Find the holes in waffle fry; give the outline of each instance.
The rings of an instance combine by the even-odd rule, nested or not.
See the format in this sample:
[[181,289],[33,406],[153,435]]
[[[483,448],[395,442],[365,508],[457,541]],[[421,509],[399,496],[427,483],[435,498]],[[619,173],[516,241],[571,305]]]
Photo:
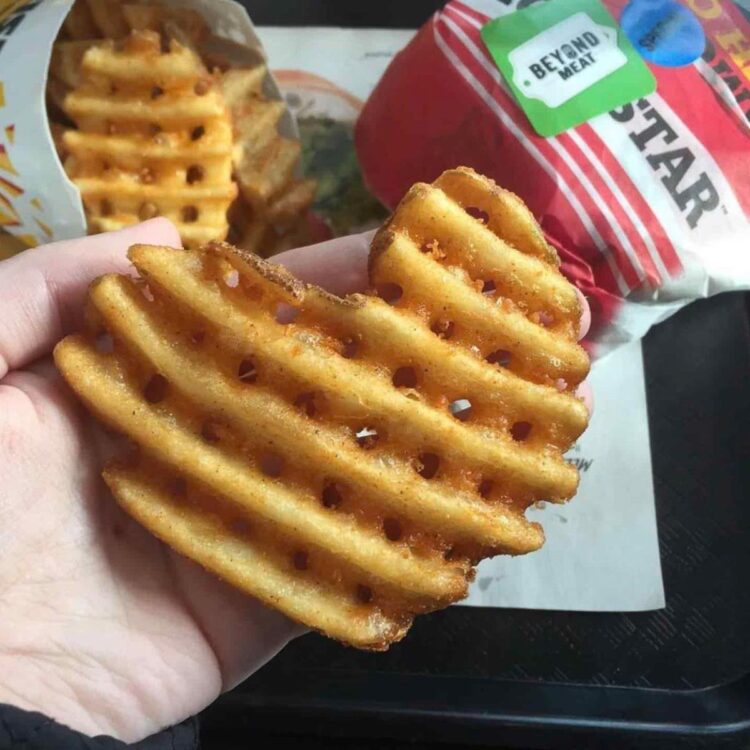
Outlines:
[[492,480],[487,479],[483,479],[478,486],[478,493],[484,500],[489,498],[493,488],[493,484]]
[[426,479],[431,479],[435,477],[438,471],[440,463],[440,459],[437,454],[429,452],[419,454],[416,467],[417,473]]
[[103,354],[108,354],[114,352],[114,341],[112,337],[108,332],[105,331],[98,334],[95,340],[95,347],[97,351]]
[[141,204],[138,212],[139,218],[144,221],[155,217],[159,214],[159,210],[157,205],[150,201],[146,201]]
[[201,429],[201,437],[208,443],[216,443],[220,441],[219,427],[218,423],[212,419],[208,419],[203,422]]
[[235,269],[229,269],[223,276],[223,280],[226,286],[233,289],[238,287],[240,279],[239,272]]
[[253,359],[250,357],[245,357],[240,363],[238,367],[238,378],[245,383],[252,383],[256,382],[258,376],[258,372]]
[[248,535],[251,530],[251,525],[249,521],[245,518],[237,518],[231,521],[230,527],[233,533],[239,536],[244,536]]
[[262,473],[271,478],[277,478],[281,476],[284,466],[284,459],[280,455],[273,453],[267,453],[261,458],[260,465]]
[[205,132],[205,127],[201,125],[194,127],[191,133],[191,137],[190,135],[192,141],[196,141],[200,139],[204,136]]
[[294,406],[299,409],[309,417],[314,417],[317,412],[316,395],[314,392],[303,392],[294,400]]
[[431,331],[441,338],[446,340],[451,339],[455,332],[455,324],[451,321],[439,319],[433,323],[431,327]]
[[355,438],[358,445],[366,451],[375,447],[380,437],[377,430],[375,428],[366,426],[359,429],[355,434]]
[[542,310],[534,313],[529,318],[534,322],[544,327],[548,327],[553,325],[555,321],[554,315],[551,312]]
[[386,537],[391,541],[398,541],[402,538],[403,532],[401,524],[397,519],[391,518],[385,518],[383,522],[383,530]]
[[360,342],[356,339],[352,337],[348,337],[341,340],[342,349],[340,353],[344,358],[351,359],[357,356],[360,346]]
[[403,295],[403,288],[398,284],[391,282],[388,282],[377,285],[376,290],[377,295],[389,305],[395,305],[400,301]]
[[307,570],[309,563],[309,555],[307,551],[302,550],[298,550],[294,552],[293,559],[293,564],[295,569],[301,571]]
[[495,293],[496,289],[496,285],[494,281],[490,280],[485,280],[482,285],[481,289],[481,293],[485,295],[490,295]]
[[195,94],[199,96],[203,96],[208,93],[211,87],[210,81],[206,79],[201,79],[195,83],[194,88]]
[[395,387],[415,388],[417,384],[417,375],[415,369],[410,366],[402,366],[395,371],[392,377],[392,382]]
[[188,205],[183,207],[181,211],[181,220],[185,223],[193,223],[197,221],[199,217],[199,210],[197,206],[192,205]]
[[363,604],[368,604],[372,602],[373,598],[373,593],[371,588],[363,584],[358,584],[356,590],[356,597],[359,602]]
[[511,352],[503,349],[498,349],[487,355],[486,360],[488,363],[497,365],[503,367],[508,367],[511,361]]
[[282,302],[277,305],[275,313],[275,318],[277,322],[285,325],[293,322],[301,312],[299,308],[293,306],[287,303]]
[[100,205],[100,212],[101,216],[106,217],[111,216],[113,212],[113,208],[110,200],[105,198],[101,200]]
[[466,421],[470,418],[472,411],[472,405],[469,399],[463,398],[459,398],[449,404],[449,410],[454,417],[460,421]]
[[420,249],[421,253],[429,254],[436,260],[442,260],[447,256],[440,247],[437,239],[433,239],[429,241],[421,244]]
[[485,211],[478,207],[474,206],[468,206],[464,208],[465,212],[471,216],[475,219],[486,225],[489,219],[489,214]]
[[329,509],[334,509],[339,507],[343,501],[343,497],[340,487],[334,483],[327,483],[322,490],[321,501],[323,506]]
[[185,498],[187,495],[187,480],[183,477],[175,477],[170,481],[168,489],[171,495],[175,498]]
[[513,439],[519,442],[525,441],[530,435],[532,428],[532,424],[526,421],[518,421],[512,425],[510,432]]
[[203,180],[205,172],[201,165],[192,165],[187,168],[186,174],[186,182],[191,185],[195,183]]
[[143,392],[146,401],[150,403],[159,403],[166,397],[169,385],[165,377],[160,374],[154,374],[149,380],[145,386]]
[[156,99],[164,95],[164,89],[157,85],[154,85],[151,90],[151,98]]

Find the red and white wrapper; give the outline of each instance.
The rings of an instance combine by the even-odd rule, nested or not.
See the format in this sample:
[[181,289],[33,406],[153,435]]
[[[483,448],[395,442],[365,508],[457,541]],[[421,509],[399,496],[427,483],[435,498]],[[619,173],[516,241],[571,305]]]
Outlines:
[[[514,10],[517,0],[504,7],[494,0],[453,0],[431,18],[391,64],[364,107],[356,128],[356,147],[369,188],[388,206],[394,206],[413,182],[434,180],[443,170],[460,165],[471,166],[519,195],[530,207],[561,257],[563,270],[589,299],[594,320],[588,344],[598,357],[622,343],[642,337],[650,327],[694,299],[750,285],[750,21],[731,0],[691,0],[687,2],[702,22],[707,41],[703,58],[680,68],[650,66],[657,80],[656,93],[549,139],[536,134],[511,94],[480,38],[480,29],[489,19]],[[626,0],[603,0],[616,20]]]

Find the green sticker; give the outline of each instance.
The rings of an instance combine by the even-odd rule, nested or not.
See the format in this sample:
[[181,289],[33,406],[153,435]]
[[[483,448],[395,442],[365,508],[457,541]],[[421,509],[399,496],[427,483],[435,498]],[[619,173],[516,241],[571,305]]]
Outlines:
[[598,0],[549,0],[492,20],[483,27],[481,35],[494,60],[537,133],[543,136],[552,136],[655,91],[657,82],[648,67],[634,49],[610,14]]

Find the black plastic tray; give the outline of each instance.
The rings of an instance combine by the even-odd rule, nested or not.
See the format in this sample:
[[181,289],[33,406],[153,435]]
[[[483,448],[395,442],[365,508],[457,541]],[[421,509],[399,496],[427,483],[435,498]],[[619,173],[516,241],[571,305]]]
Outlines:
[[[653,467],[667,609],[655,612],[622,615],[455,608],[418,619],[408,637],[385,654],[362,654],[312,634],[299,639],[251,679],[218,701],[202,716],[206,746],[250,746],[261,731],[325,738],[355,738],[351,747],[364,747],[364,738],[524,747],[750,747],[750,332],[747,295],[727,294],[691,305],[647,335],[644,346]],[[257,24],[307,23],[409,27],[424,19],[437,2],[367,4],[361,11],[349,2],[270,3],[248,1]]]

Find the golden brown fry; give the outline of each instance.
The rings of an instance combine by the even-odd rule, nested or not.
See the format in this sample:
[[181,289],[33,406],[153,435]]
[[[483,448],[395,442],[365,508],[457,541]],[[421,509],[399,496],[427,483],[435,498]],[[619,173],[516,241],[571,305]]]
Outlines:
[[65,133],[62,140],[70,158],[65,161],[66,170],[81,192],[91,232],[112,230],[158,216],[165,216],[175,223],[186,246],[194,246],[227,236],[227,211],[238,192],[232,177],[232,135],[229,114],[219,87],[193,52],[172,40],[167,51],[162,50],[160,35],[151,31],[135,31],[117,47],[110,41],[88,49],[81,60],[81,83],[65,97],[64,110],[79,128]]
[[[574,292],[558,271],[554,254],[541,248],[522,203],[467,169],[448,172],[433,185],[415,185],[374,241],[370,261],[371,282],[381,298],[355,295],[343,300],[297,281],[279,267],[220,242],[195,251],[136,245],[129,254],[142,279],[109,275],[92,285],[88,318],[102,327],[66,339],[55,349],[55,360],[68,382],[98,417],[140,445],[138,460],[109,464],[103,475],[120,505],[161,539],[229,582],[309,626],[359,648],[383,649],[403,636],[416,614],[445,606],[463,597],[477,561],[498,553],[521,554],[538,548],[544,540],[540,527],[523,516],[528,505],[541,499],[563,502],[576,491],[577,472],[562,456],[585,427],[589,416],[574,391],[588,370],[587,356],[575,341],[581,312]],[[526,270],[507,281],[486,274],[502,271],[506,262]],[[113,336],[114,351],[98,351],[96,337],[103,330]],[[471,215],[478,202],[489,215],[480,219]]]
[[234,173],[243,199],[252,209],[254,219],[251,229],[244,233],[240,246],[267,255],[273,254],[281,236],[293,225],[298,224],[314,200],[316,185],[314,180],[300,180],[295,177],[299,164],[301,149],[299,142],[282,137],[277,130],[284,113],[283,102],[266,100],[262,92],[264,80],[267,74],[265,66],[259,65],[254,67],[230,69],[221,75],[221,86],[232,116],[235,145],[233,155]]
[[306,179],[292,181],[283,190],[268,206],[268,219],[277,228],[287,228],[296,222],[308,212],[314,202],[317,186],[316,180]]

